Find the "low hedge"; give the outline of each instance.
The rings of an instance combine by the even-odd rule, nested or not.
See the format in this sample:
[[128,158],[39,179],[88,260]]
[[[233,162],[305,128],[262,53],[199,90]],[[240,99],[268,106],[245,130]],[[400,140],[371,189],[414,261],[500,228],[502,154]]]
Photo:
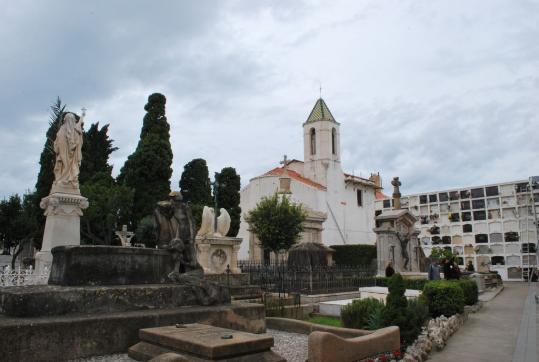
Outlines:
[[464,296],[464,301],[466,305],[474,305],[478,300],[478,288],[476,282],[470,279],[460,279],[458,282],[463,292]]
[[431,316],[435,318],[442,315],[449,317],[453,315],[464,311],[465,299],[463,290],[459,281],[436,280],[434,281],[430,281],[426,283],[423,289],[423,296],[425,299]]
[[[408,289],[423,290],[424,286],[428,281],[427,279],[404,279],[404,284],[406,289]],[[387,287],[389,278],[383,277],[377,277],[375,278],[376,286],[378,286]]]
[[336,265],[352,266],[361,265],[366,266],[370,266],[373,261],[377,256],[376,245],[371,245],[356,244],[352,245],[333,245],[330,247],[336,251],[333,255],[333,260]]

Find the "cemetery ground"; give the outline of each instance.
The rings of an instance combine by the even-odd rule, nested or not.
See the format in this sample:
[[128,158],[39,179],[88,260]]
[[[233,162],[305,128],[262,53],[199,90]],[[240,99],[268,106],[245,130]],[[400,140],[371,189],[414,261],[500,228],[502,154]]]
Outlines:
[[[459,361],[501,361],[528,362],[537,361],[536,347],[539,340],[536,332],[539,322],[537,315],[537,305],[534,297],[538,290],[536,284],[520,283],[513,282],[504,284],[504,290],[499,293],[487,292],[482,294],[480,298],[483,302],[483,306],[478,312],[470,314],[467,321],[449,340],[446,346],[442,351],[434,352],[427,359],[434,362]],[[305,362],[307,355],[307,336],[301,334],[284,332],[270,329],[267,331],[275,337],[275,346],[273,350],[289,361]],[[119,362],[133,362],[125,353],[116,355],[104,356],[75,360],[79,362],[92,362],[96,361]],[[309,318],[310,322],[336,326],[340,326],[340,320],[332,317],[316,316]]]

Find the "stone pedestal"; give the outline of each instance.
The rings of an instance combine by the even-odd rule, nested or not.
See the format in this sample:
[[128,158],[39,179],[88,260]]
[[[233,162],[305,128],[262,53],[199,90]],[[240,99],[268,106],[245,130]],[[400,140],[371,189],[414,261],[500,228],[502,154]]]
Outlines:
[[56,246],[75,245],[80,245],[80,218],[83,214],[82,211],[88,207],[88,200],[79,194],[73,193],[74,194],[55,192],[41,200],[40,207],[45,210],[46,221],[41,251],[37,253],[35,258],[36,272],[43,273],[46,267],[50,271],[52,260],[51,249]]
[[414,228],[416,218],[407,210],[401,209],[385,211],[376,218],[376,227],[374,231],[377,235],[377,264],[378,275],[384,275],[387,265],[391,263],[395,271],[400,273],[413,272],[422,272],[426,265],[424,256],[417,237],[420,232]]
[[230,272],[234,274],[241,273],[237,265],[237,257],[242,239],[240,238],[214,236],[208,235],[206,236],[196,238],[197,260],[204,270],[204,274],[221,274],[226,272],[228,265],[230,268]]

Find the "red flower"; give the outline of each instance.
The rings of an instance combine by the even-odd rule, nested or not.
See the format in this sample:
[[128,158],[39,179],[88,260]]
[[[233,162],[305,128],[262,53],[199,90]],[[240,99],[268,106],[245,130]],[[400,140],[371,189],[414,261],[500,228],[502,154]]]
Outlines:
[[393,352],[393,356],[396,358],[401,357],[401,352],[397,350]]
[[372,359],[369,359],[365,362],[376,362]]
[[382,356],[381,354],[378,358],[378,361],[381,362],[387,362],[388,360],[387,356],[384,353]]

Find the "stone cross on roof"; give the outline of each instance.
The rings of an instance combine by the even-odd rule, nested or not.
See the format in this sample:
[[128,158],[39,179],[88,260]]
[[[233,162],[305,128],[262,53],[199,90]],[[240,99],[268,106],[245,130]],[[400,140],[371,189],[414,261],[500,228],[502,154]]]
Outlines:
[[283,157],[283,161],[280,161],[280,164],[283,164],[283,167],[286,172],[287,170],[288,162],[287,155],[284,155]]

